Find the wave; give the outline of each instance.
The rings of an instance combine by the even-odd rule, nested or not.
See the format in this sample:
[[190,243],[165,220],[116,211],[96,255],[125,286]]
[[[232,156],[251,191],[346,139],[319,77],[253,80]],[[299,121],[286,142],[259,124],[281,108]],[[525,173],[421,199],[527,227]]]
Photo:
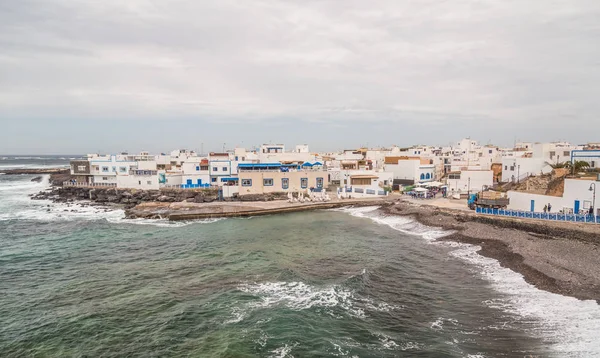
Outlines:
[[367,207],[348,207],[334,210],[347,213],[355,217],[368,218],[377,223],[386,225],[396,230],[409,234],[418,235],[430,241],[452,234],[453,232],[430,227],[421,224],[415,220],[409,217],[397,216],[386,216],[381,214],[378,210],[380,206],[369,206]]
[[160,227],[182,227],[193,224],[208,224],[220,221],[225,218],[190,221],[170,221],[166,219],[126,219],[124,210],[119,208],[102,207],[89,205],[85,202],[71,203],[53,203],[49,200],[31,200],[30,195],[35,194],[48,188],[50,175],[42,175],[42,182],[30,182],[31,176],[25,176],[21,179],[12,181],[0,181],[0,220],[30,220],[47,222],[54,221],[62,221],[85,220],[89,221],[104,220],[116,224],[149,225]]
[[[238,286],[238,290],[255,297],[259,300],[250,302],[241,307],[233,307],[232,312],[232,317],[224,323],[236,323],[241,321],[253,310],[277,307],[284,307],[297,311],[315,308],[323,308],[328,315],[338,317],[339,313],[344,313],[356,318],[366,318],[366,312],[386,312],[403,309],[403,307],[395,306],[382,301],[378,303],[372,299],[361,296],[351,289],[342,284],[329,285],[320,287],[302,282],[294,282],[282,281],[278,282],[250,283],[243,283]],[[333,308],[339,309],[337,313]],[[365,274],[364,269],[361,275]]]
[[[420,224],[408,217],[386,216],[377,211],[377,206],[367,208],[347,208],[340,210],[357,217],[365,217],[382,224],[386,224],[394,229],[419,235],[426,239],[431,244],[449,246],[455,249],[449,254],[478,268],[474,271],[488,281],[494,289],[503,294],[504,298],[483,302],[487,305],[505,312],[514,314],[525,319],[531,319],[534,323],[529,333],[543,340],[558,354],[565,357],[579,357],[600,356],[600,345],[597,340],[600,323],[600,305],[591,300],[582,301],[577,299],[541,290],[526,282],[522,275],[500,265],[497,260],[485,257],[477,253],[482,247],[474,245],[434,240],[449,233]],[[431,324],[432,329],[441,330],[446,321],[440,318]]]

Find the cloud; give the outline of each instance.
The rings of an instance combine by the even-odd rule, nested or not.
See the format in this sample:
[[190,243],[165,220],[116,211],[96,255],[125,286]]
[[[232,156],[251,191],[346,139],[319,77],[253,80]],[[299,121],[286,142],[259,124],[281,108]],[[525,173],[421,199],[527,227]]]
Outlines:
[[[539,127],[534,140],[569,139],[575,141],[594,140],[578,129],[595,120],[600,107],[596,98],[600,81],[599,27],[600,3],[594,0],[555,1],[475,0],[432,1],[386,0],[363,1],[305,0],[212,1],[92,0],[25,0],[0,2],[0,120],[52,120],[58,118],[85,121],[116,119],[125,121],[186,119],[207,122],[253,122],[269,131],[269,125],[282,120],[336,125],[340,122],[383,123],[399,126],[435,126],[436,131],[420,141],[448,143],[447,135],[462,126],[465,135],[482,133],[498,141],[508,141],[505,134],[519,128]],[[362,135],[347,129],[347,135],[358,140]],[[483,127],[498,129],[498,136],[487,133]],[[412,138],[398,134],[398,142]],[[272,137],[282,134],[273,128]]]

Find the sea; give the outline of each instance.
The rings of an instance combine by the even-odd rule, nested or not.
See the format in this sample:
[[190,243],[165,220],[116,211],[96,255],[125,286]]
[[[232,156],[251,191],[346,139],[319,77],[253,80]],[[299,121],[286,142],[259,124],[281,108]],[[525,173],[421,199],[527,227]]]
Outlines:
[[[386,216],[375,207],[349,208],[257,217],[181,222],[170,222],[162,220],[124,219],[123,210],[32,200],[28,196],[48,188],[48,176],[40,183],[31,181],[33,175],[0,175],[0,357],[545,357],[600,357],[600,307],[595,301],[582,301],[536,289],[525,282],[522,276],[477,253],[477,246],[435,240],[450,233],[422,225],[406,217]],[[26,159],[3,159],[11,165],[33,167],[68,164],[68,157],[31,156]]]

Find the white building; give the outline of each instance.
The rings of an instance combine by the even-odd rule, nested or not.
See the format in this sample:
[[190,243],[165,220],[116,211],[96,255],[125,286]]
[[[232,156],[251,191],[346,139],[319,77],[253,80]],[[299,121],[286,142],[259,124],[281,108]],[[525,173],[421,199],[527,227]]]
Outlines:
[[420,182],[427,182],[435,180],[436,167],[432,159],[408,157],[386,157],[385,160],[384,171],[393,173],[394,184],[399,185],[411,185]]
[[466,170],[464,171],[449,173],[446,180],[446,183],[448,187],[448,192],[452,194],[465,194],[478,192],[482,190],[486,187],[491,187],[493,184],[493,170]]
[[210,186],[211,182],[210,169],[210,163],[208,158],[195,157],[193,158],[189,158],[181,164],[181,182],[186,188]]
[[280,162],[284,163],[311,162],[322,161],[320,155],[309,152],[309,149],[307,145],[297,145],[294,150],[286,153],[284,144],[262,144],[256,154],[260,163],[275,163]]
[[160,188],[159,183],[159,178],[157,170],[151,170],[133,169],[126,175],[120,175],[116,176],[117,188],[137,189],[146,190],[157,190]]
[[[551,204],[552,208],[551,212],[576,213],[587,213],[591,205],[595,208],[596,215],[600,215],[599,204],[600,206],[600,181],[589,178],[585,179],[574,179],[565,179],[563,195],[559,197],[555,196],[542,195],[519,191],[509,191],[508,196],[510,200],[508,209],[538,212],[542,212],[545,205]],[[596,195],[594,204],[594,186],[597,187]]]

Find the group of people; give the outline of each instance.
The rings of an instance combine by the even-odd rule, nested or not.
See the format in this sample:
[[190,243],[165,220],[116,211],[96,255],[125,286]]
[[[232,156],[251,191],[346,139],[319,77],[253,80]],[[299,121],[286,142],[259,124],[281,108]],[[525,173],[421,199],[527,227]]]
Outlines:
[[552,208],[552,206],[549,202],[548,204],[544,206],[543,211],[545,213],[550,213]]
[[412,191],[412,190],[406,193],[414,199],[432,199],[437,197],[437,195],[442,195],[443,199],[447,197],[447,189],[444,187],[440,188],[436,187],[431,187],[426,191]]

